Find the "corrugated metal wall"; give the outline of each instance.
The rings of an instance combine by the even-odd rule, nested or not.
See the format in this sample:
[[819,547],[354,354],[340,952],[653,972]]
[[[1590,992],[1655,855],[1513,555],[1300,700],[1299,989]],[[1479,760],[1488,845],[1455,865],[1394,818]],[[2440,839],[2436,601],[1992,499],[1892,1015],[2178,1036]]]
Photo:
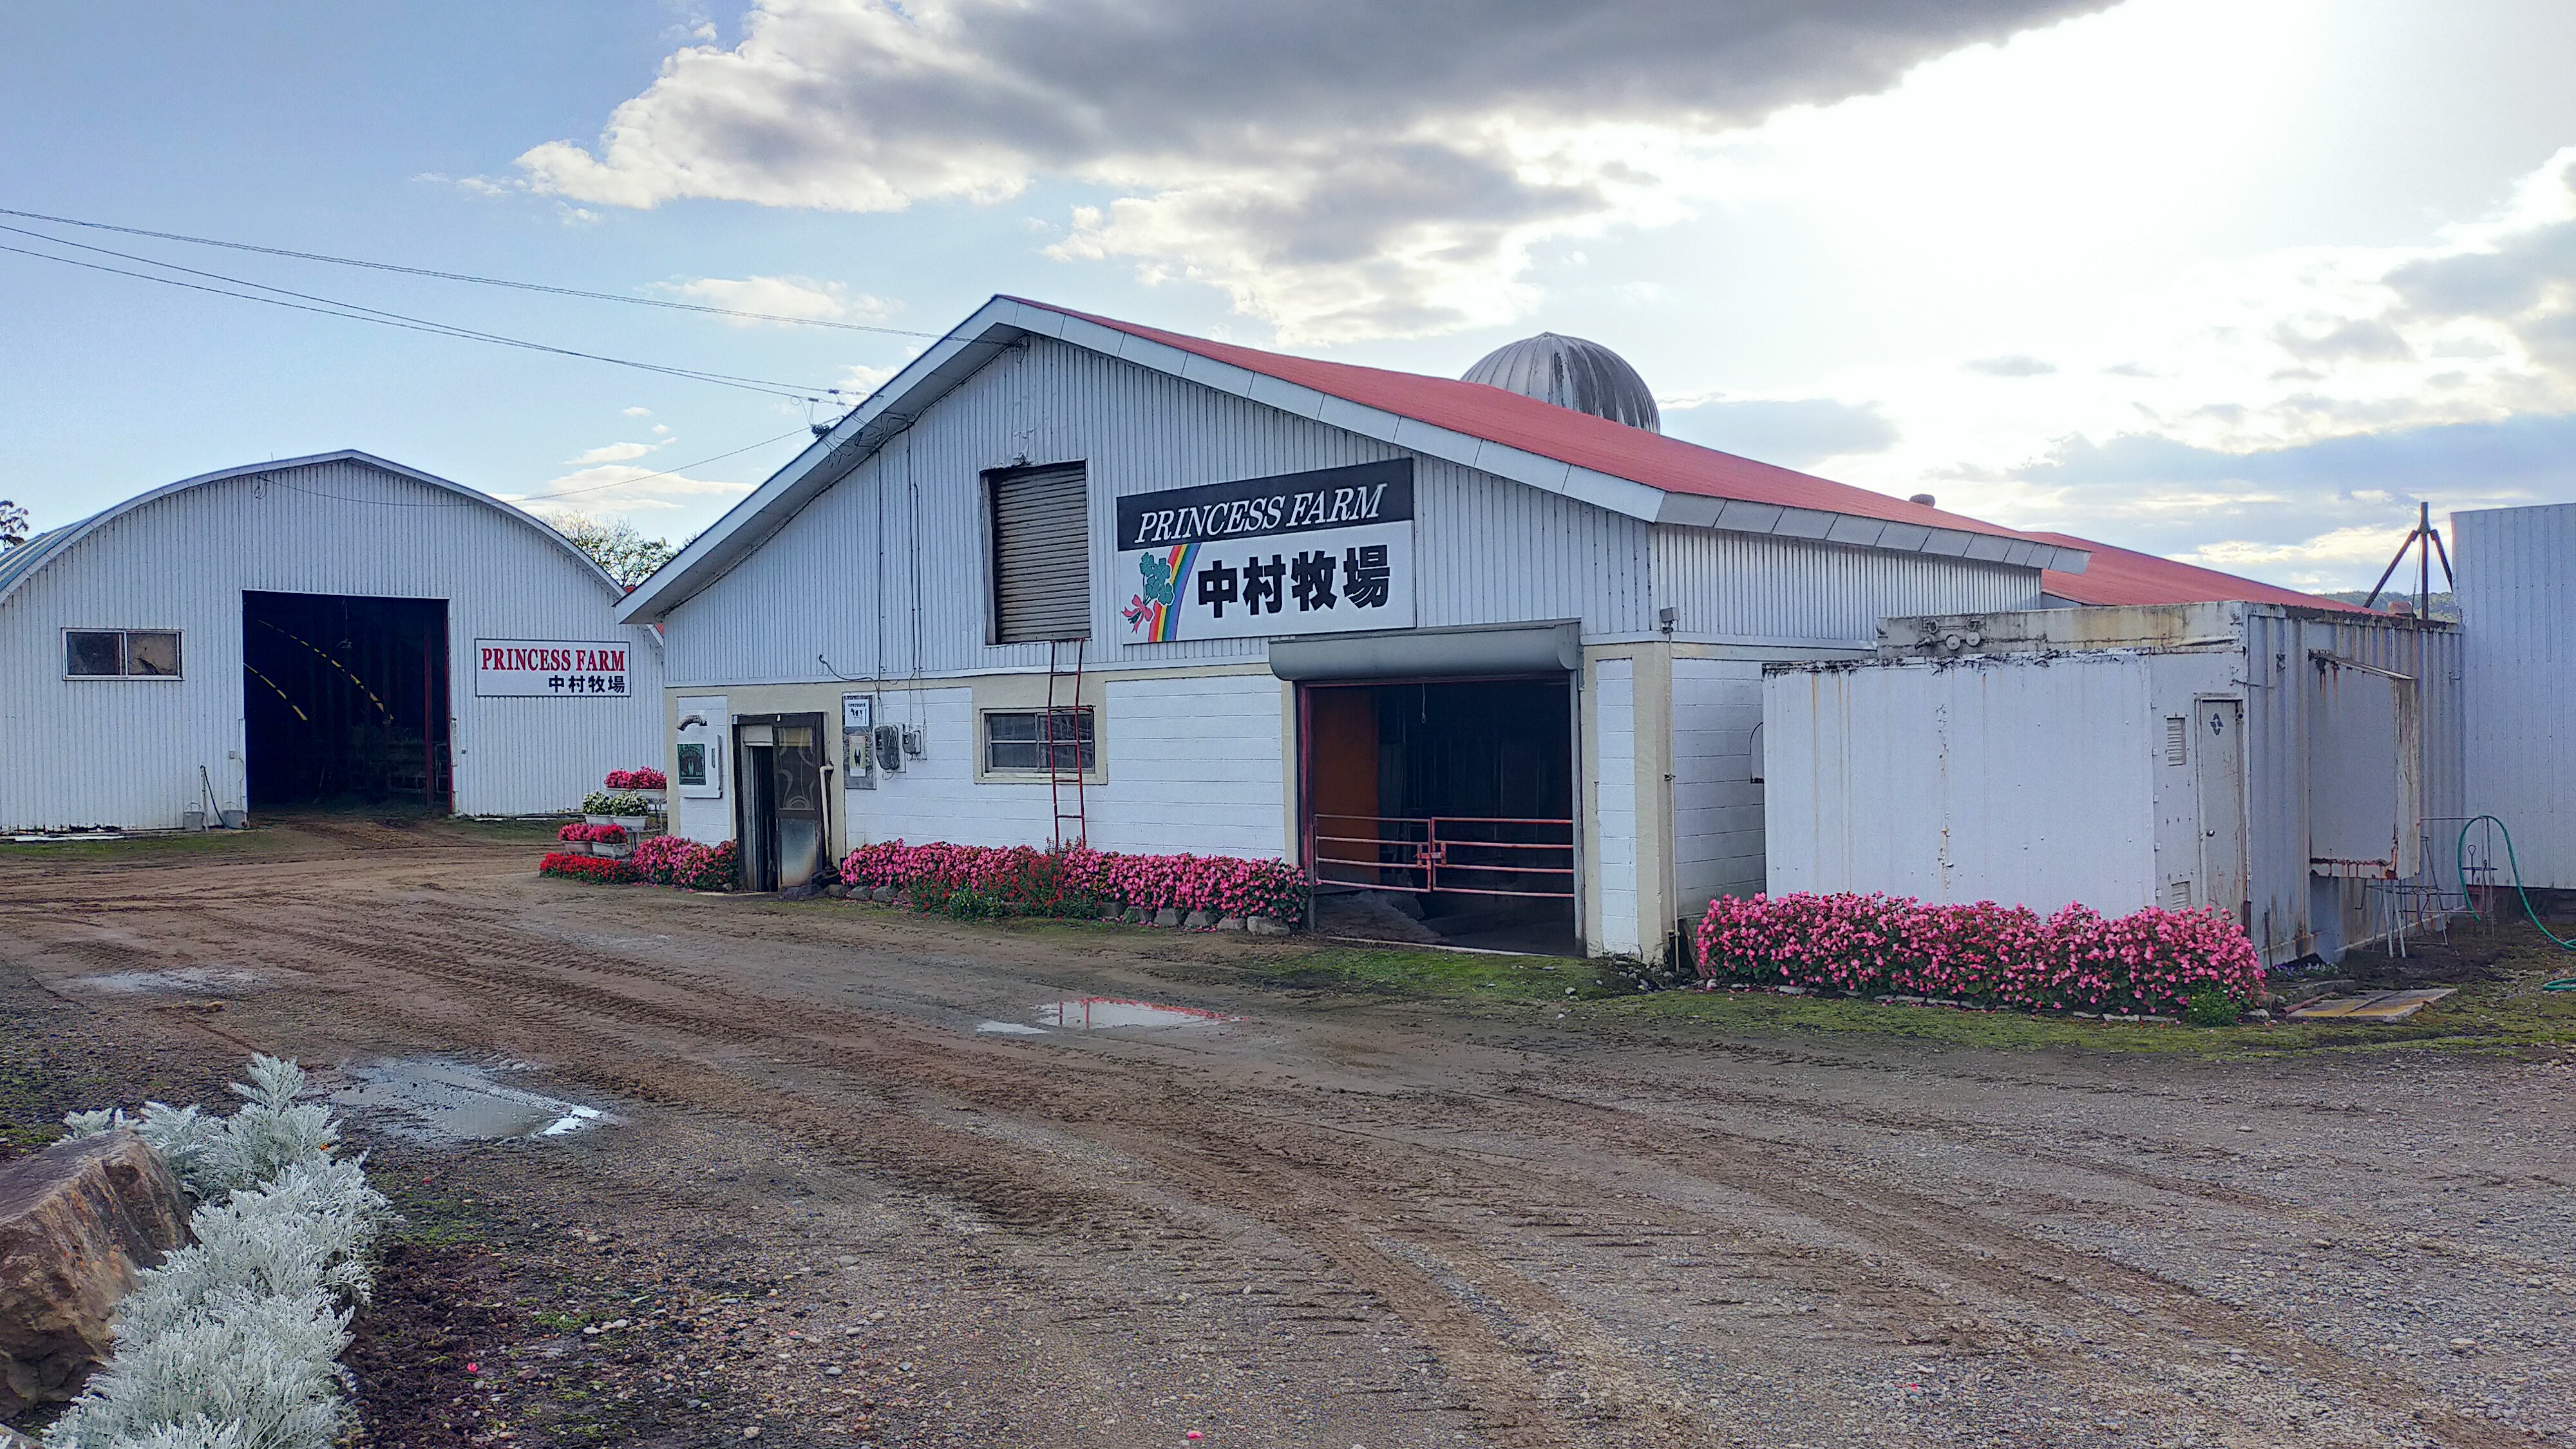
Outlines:
[[2041,606],[2039,570],[1921,554],[1868,550],[1779,537],[1660,525],[1652,530],[1656,608],[1677,607],[1676,634],[1683,638],[1830,642],[1865,648],[1875,646],[1880,618],[1891,616],[2028,609]]
[[2370,934],[2372,892],[2365,882],[2314,877],[2310,871],[2309,770],[2310,713],[2316,706],[2318,682],[2310,651],[2321,651],[2422,681],[2421,774],[2428,857],[2440,883],[2455,885],[2452,848],[2465,800],[2461,630],[2291,615],[2262,605],[2246,608],[2249,862],[2252,887],[2252,936],[2270,965],[2313,953],[2333,960],[2348,944]]
[[2576,890],[2576,750],[2569,745],[2570,721],[2576,721],[2576,504],[2460,512],[2451,518],[2457,596],[2464,618],[2462,638],[2467,813],[2494,813],[2509,828],[2527,885]]
[[[1117,611],[1136,590],[1111,572],[1115,499],[1129,494],[1400,457],[1389,445],[1046,338],[1034,338],[973,377],[671,617],[670,678],[690,686],[1044,669],[1044,646],[989,646],[990,580],[981,473],[1022,463],[1086,461],[1091,479],[1093,664],[1129,668],[1264,656],[1260,641],[1209,641],[1128,647]],[[2039,597],[2037,570],[1698,530],[1662,528],[1443,461],[1420,459],[1417,477],[1418,621],[1423,628],[1578,618],[1588,636],[1643,635],[1656,629],[1656,574],[1668,579],[1661,601],[1682,607],[1681,633],[1867,644],[1884,613],[2033,606]]]
[[[241,595],[245,590],[447,599],[457,809],[470,813],[533,813],[576,805],[608,769],[660,759],[661,655],[651,630],[614,623],[612,591],[525,517],[351,459],[209,482],[147,502],[109,521],[38,570],[0,609],[0,736],[10,741],[9,762],[0,772],[0,827],[174,827],[199,794],[198,767],[205,766],[226,809],[244,805]],[[475,699],[472,644],[480,636],[629,642],[634,692],[630,699]],[[63,680],[58,631],[67,628],[178,628],[184,633],[181,680]]]

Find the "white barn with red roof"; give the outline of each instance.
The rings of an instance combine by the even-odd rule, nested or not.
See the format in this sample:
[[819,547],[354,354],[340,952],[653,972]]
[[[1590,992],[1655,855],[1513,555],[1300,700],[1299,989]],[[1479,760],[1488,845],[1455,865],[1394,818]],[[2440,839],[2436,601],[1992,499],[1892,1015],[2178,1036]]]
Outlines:
[[849,845],[892,838],[1252,855],[1308,865],[1333,908],[1424,918],[1430,936],[1659,957],[1712,894],[1762,889],[1761,668],[1766,660],[1868,655],[1883,617],[2039,608],[2045,571],[2081,573],[2085,549],[1693,445],[1494,386],[1272,354],[1000,297],[950,332],[626,599],[621,619],[662,625],[676,830],[706,840],[742,838],[754,886],[793,886]]

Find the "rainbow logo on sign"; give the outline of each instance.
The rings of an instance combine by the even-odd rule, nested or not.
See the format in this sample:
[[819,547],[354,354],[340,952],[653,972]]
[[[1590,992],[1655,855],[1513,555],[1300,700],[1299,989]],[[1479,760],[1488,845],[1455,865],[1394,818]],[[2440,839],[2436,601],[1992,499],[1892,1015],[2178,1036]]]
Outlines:
[[1140,558],[1141,590],[1121,612],[1133,631],[1143,636],[1137,642],[1172,642],[1178,619],[1177,596],[1193,565],[1200,545],[1193,543],[1173,546],[1166,554],[1146,554]]

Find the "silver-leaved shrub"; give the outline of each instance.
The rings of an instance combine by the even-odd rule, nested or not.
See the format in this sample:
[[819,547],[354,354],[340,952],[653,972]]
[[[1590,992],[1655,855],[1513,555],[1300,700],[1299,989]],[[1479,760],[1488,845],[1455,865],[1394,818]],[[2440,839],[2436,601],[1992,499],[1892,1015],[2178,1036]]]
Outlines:
[[345,1374],[335,1362],[347,1343],[350,1305],[366,1301],[372,1284],[367,1250],[391,1217],[387,1200],[368,1185],[362,1162],[331,1157],[339,1126],[325,1107],[298,1103],[305,1075],[292,1063],[261,1055],[253,1060],[249,1084],[231,1085],[247,1104],[226,1119],[150,1102],[137,1120],[115,1110],[71,1114],[64,1120],[75,1137],[131,1126],[170,1161],[181,1182],[203,1200],[189,1220],[194,1241],[139,1275],[138,1287],[119,1305],[114,1356],[46,1435],[48,1449],[329,1449],[345,1426]]

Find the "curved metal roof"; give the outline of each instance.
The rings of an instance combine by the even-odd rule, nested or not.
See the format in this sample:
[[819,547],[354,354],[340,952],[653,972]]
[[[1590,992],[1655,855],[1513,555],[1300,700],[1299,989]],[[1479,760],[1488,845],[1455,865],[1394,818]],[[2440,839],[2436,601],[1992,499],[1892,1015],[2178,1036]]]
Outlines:
[[330,462],[352,461],[458,495],[461,499],[487,506],[539,531],[594,576],[614,600],[627,593],[591,558],[539,518],[478,490],[356,450],[343,450],[221,470],[188,478],[141,493],[78,521],[41,533],[0,558],[0,603],[4,603],[25,580],[100,527],[151,502],[187,490],[217,483]]
[[1463,375],[1463,381],[1493,386],[1569,409],[1654,432],[1660,432],[1659,410],[1649,389],[1635,369],[1611,349],[1585,339],[1545,332],[1508,344],[1484,356]]

